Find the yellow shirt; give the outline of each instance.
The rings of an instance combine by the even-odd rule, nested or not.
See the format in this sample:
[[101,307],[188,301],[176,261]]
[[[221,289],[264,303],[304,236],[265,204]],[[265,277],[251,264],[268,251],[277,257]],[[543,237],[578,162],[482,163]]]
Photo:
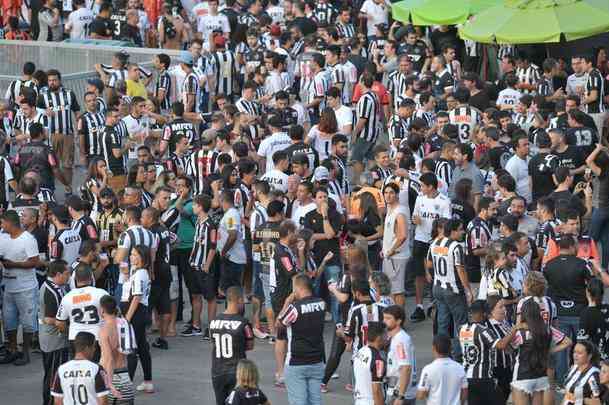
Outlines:
[[138,96],[147,99],[147,92],[145,87],[143,83],[138,81],[138,82],[131,80],[127,79],[126,81],[127,91],[127,95],[130,97],[134,97]]

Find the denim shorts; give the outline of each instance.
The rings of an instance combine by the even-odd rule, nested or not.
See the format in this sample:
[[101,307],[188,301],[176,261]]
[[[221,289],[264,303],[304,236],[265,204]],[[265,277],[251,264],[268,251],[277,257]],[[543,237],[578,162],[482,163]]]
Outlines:
[[550,386],[548,376],[540,377],[539,378],[513,381],[511,384],[512,388],[516,389],[530,395],[536,392],[548,390]]
[[34,333],[38,331],[38,289],[35,288],[18,292],[4,292],[3,303],[3,312],[5,328],[8,331],[12,331],[17,330],[19,325],[23,326],[23,331],[29,333]]

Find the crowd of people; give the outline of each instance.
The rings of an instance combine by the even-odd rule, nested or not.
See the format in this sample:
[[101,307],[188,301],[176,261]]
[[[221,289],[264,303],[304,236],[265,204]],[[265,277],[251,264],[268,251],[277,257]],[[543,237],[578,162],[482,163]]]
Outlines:
[[[82,95],[62,84],[62,71],[25,62],[21,78],[10,83],[0,107],[0,181],[3,349],[0,364],[27,365],[34,349],[43,352],[43,404],[130,404],[138,392],[155,393],[154,350],[172,350],[179,336],[210,340],[212,384],[217,404],[269,404],[259,387],[257,366],[246,356],[258,342],[274,344],[274,386],[286,389],[289,405],[321,404],[324,392],[343,389],[332,383],[341,360],[353,364],[346,387],[356,405],[453,404],[535,404],[609,404],[609,307],[604,302],[604,289],[609,283],[609,162],[606,127],[607,53],[603,50],[575,55],[570,60],[536,59],[516,46],[499,47],[500,80],[488,83],[479,77],[480,46],[460,40],[454,27],[422,29],[390,20],[390,4],[380,0],[351,1],[207,0],[189,9],[176,2],[46,1],[42,8],[10,1],[2,4],[5,39],[113,39],[160,49],[149,68],[130,62],[128,52],[118,51],[108,63],[91,66],[97,73]],[[414,341],[404,328],[433,328],[433,362],[417,369]],[[134,384],[139,362],[142,368],[142,383]]]

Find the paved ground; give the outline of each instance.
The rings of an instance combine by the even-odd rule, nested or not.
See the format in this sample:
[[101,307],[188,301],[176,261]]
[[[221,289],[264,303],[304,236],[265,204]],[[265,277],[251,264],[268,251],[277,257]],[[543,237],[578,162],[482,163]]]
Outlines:
[[[156,394],[142,394],[137,397],[137,403],[154,404],[168,404],[191,405],[212,404],[214,400],[210,374],[211,360],[211,345],[197,337],[185,338],[177,337],[170,340],[170,351],[164,351],[152,348],[153,376],[157,390]],[[32,363],[24,367],[9,365],[0,366],[1,404],[39,404],[41,399],[42,360],[40,354],[34,354]],[[274,363],[273,346],[266,342],[257,340],[255,350],[248,355],[257,363],[261,376],[262,389],[273,404],[287,404],[287,392],[283,389],[278,389],[273,386]],[[339,370],[340,378],[331,382],[331,392],[323,395],[324,403],[335,405],[353,404],[351,394],[344,389],[344,385],[350,381],[350,352],[343,356]],[[407,324],[407,332],[414,338],[418,370],[431,361],[431,321],[426,321],[415,326]],[[329,349],[332,324],[327,323],[325,332],[327,353]],[[135,381],[140,383],[142,376],[139,371]]]

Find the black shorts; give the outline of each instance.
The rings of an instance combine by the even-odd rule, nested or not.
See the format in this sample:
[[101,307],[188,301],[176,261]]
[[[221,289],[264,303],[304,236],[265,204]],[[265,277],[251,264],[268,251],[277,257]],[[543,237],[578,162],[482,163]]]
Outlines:
[[430,244],[415,240],[414,239],[413,244],[412,256],[413,264],[411,268],[414,272],[415,276],[425,276],[425,261],[429,249],[429,245]]
[[156,310],[158,314],[162,315],[171,313],[171,305],[170,301],[169,286],[165,287],[160,284],[153,283],[151,286],[149,300],[149,308]]
[[226,400],[226,399],[236,384],[236,374],[225,374],[227,375],[216,376],[212,376],[212,385],[214,390],[216,402],[217,405],[224,405]]
[[221,262],[220,275],[219,286],[221,290],[225,293],[227,289],[233,286],[241,287],[241,281],[245,267],[245,264],[238,264],[230,261],[224,257]]
[[217,287],[217,283],[215,273],[211,268],[209,274],[201,270],[194,270],[189,265],[189,271],[184,272],[185,282],[189,292],[193,295],[202,295],[205,300],[210,300],[216,297]]

